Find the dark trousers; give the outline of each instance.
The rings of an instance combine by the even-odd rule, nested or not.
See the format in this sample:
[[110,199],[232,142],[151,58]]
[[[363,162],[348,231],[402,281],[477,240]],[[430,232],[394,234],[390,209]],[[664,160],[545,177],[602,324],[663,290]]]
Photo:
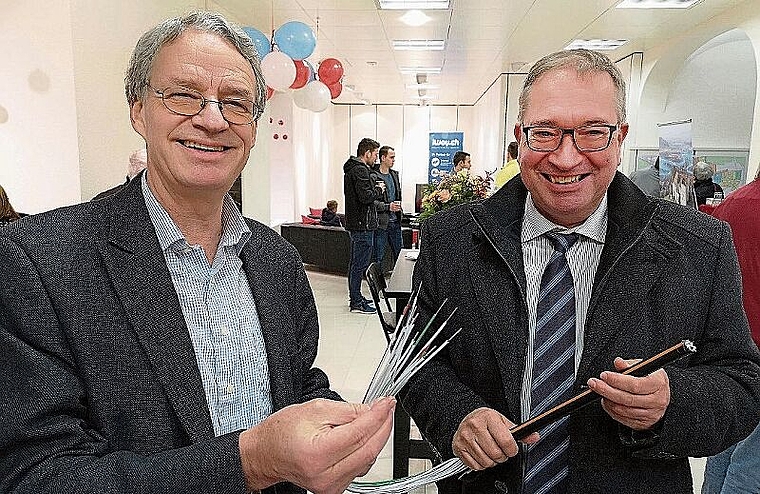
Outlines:
[[350,306],[354,307],[362,304],[364,300],[361,290],[361,284],[365,273],[371,261],[373,251],[374,235],[374,231],[349,231],[351,242],[351,253],[348,274],[348,281],[350,302]]
[[397,221],[393,222],[389,222],[386,230],[381,229],[375,230],[374,245],[374,258],[378,263],[382,264],[386,249],[388,245],[391,247],[392,258],[395,263],[402,247],[402,239],[401,226],[400,222]]

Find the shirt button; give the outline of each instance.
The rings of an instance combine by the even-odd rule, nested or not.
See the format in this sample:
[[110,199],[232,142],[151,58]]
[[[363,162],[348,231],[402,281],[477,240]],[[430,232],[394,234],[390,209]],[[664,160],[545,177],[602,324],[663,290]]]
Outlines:
[[232,394],[234,391],[234,385],[232,384],[228,384],[226,388],[226,392],[229,394]]
[[228,336],[230,332],[229,328],[225,326],[221,330],[221,334],[224,336]]

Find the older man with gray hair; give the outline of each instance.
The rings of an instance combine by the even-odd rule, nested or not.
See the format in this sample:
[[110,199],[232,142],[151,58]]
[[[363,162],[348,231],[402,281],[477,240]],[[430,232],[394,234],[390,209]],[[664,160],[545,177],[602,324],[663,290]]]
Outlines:
[[340,493],[354,477],[367,471],[390,434],[394,399],[386,398],[368,406],[338,402],[325,374],[313,366],[318,344],[318,318],[312,293],[298,253],[270,228],[240,215],[228,192],[248,160],[265,100],[265,85],[254,46],[245,34],[217,14],[201,12],[165,21],[142,36],[133,53],[125,81],[132,125],[147,143],[147,170],[117,196],[41,214],[20,226],[10,225],[0,235],[0,390],[0,493],[245,493],[250,491]]

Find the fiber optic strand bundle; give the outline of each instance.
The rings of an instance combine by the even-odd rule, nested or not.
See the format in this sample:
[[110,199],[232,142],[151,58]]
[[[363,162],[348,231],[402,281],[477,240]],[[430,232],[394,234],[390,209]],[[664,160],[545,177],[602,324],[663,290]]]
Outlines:
[[[457,456],[444,461],[429,470],[405,478],[372,482],[351,482],[347,491],[358,494],[368,493],[381,494],[401,494],[451,476],[464,475],[472,471]],[[589,388],[581,393],[549,410],[518,425],[513,426],[510,431],[516,440],[524,438],[534,432],[538,432],[549,424],[601,398]],[[697,351],[695,344],[687,339],[663,351],[624,370],[622,374],[642,377]],[[393,381],[392,376],[397,374],[388,372],[387,362],[394,361],[394,348],[395,339],[387,349],[370,385],[370,391],[377,380],[383,379],[386,387],[377,386],[377,394],[371,394],[372,398],[394,394],[403,387],[412,375],[450,341],[461,329],[448,339],[406,377],[406,381],[398,386]],[[408,321],[402,325],[401,335],[397,327],[398,339],[408,340],[416,317],[416,296],[412,304]],[[447,301],[445,301],[420,335],[427,331]],[[450,319],[450,315],[430,340],[431,343]],[[385,376],[390,375],[390,379],[378,376]],[[415,353],[400,351],[397,353]],[[412,361],[418,360],[412,355]],[[392,388],[394,393],[389,393]]]

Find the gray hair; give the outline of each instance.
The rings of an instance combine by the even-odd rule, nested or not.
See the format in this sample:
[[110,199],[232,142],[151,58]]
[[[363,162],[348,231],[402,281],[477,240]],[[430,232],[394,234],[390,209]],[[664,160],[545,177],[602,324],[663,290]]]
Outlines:
[[137,43],[131,57],[125,78],[125,91],[127,100],[130,106],[139,100],[145,95],[149,82],[149,77],[157,54],[162,47],[178,38],[185,31],[193,29],[214,34],[231,43],[237,50],[251,65],[256,82],[254,106],[254,120],[258,120],[264,109],[266,100],[266,85],[261,69],[259,57],[252,41],[239,27],[229,22],[218,13],[202,11],[196,11],[183,16],[168,19],[143,34]]
[[626,87],[622,74],[618,68],[607,56],[591,50],[583,49],[575,49],[556,52],[542,58],[532,66],[524,82],[523,88],[519,98],[519,108],[518,121],[522,123],[529,99],[532,86],[540,77],[548,72],[558,69],[569,68],[575,69],[579,74],[584,74],[605,72],[611,76],[616,92],[616,108],[618,123],[626,123]]

